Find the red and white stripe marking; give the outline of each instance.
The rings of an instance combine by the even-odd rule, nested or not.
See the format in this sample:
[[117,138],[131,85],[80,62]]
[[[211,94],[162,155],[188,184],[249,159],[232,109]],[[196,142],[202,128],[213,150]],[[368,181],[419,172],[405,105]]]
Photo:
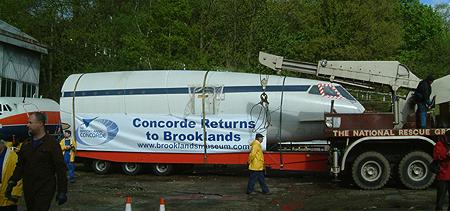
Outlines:
[[[331,98],[338,99],[342,98],[342,96],[338,90],[331,84],[327,84],[322,83],[318,84],[318,86],[320,95],[326,97]],[[330,95],[326,95],[324,89],[325,87],[329,87],[338,95],[334,96]]]

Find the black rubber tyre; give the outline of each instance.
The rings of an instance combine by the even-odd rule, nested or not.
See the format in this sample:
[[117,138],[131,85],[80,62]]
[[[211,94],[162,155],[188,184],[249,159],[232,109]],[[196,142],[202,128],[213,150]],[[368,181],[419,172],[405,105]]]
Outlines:
[[162,176],[170,175],[172,173],[173,169],[173,165],[169,164],[153,164],[152,166],[152,170],[155,175]]
[[428,164],[432,161],[432,157],[428,154],[424,152],[420,151],[414,151],[407,154],[401,159],[398,170],[399,172],[399,178],[401,183],[406,187],[410,189],[425,189],[429,187],[433,182],[436,176],[435,174],[430,171]]
[[352,168],[352,177],[355,184],[362,189],[371,190],[382,188],[388,181],[390,177],[391,170],[390,165],[387,159],[380,153],[373,151],[368,151],[370,152],[365,152],[358,156],[353,163]]
[[99,160],[95,160],[92,162],[92,166],[91,166],[94,172],[101,175],[108,174],[111,169],[111,163],[109,161]]
[[128,175],[135,175],[139,174],[142,168],[142,164],[138,163],[123,163],[121,164],[122,170],[123,172]]

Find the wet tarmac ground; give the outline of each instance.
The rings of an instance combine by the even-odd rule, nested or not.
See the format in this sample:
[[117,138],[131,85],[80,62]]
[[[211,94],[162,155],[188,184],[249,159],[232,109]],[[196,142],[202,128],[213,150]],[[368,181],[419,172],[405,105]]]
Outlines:
[[[434,187],[424,190],[408,190],[393,184],[380,190],[372,191],[359,190],[354,186],[332,181],[327,174],[319,174],[270,171],[266,179],[272,195],[265,195],[260,192],[259,184],[254,187],[258,192],[254,195],[245,194],[247,182],[247,173],[245,167],[239,166],[199,166],[189,172],[179,173],[169,176],[156,176],[149,172],[133,176],[125,175],[118,170],[108,175],[98,175],[88,169],[80,167],[76,172],[77,182],[69,185],[68,202],[60,207],[53,202],[51,210],[64,210],[68,211],[77,210],[83,211],[87,210],[104,211],[125,210],[125,197],[132,196],[132,210],[159,210],[159,201],[162,196],[165,200],[165,210],[284,210],[434,210],[435,191]],[[23,203],[18,210],[24,210]]]

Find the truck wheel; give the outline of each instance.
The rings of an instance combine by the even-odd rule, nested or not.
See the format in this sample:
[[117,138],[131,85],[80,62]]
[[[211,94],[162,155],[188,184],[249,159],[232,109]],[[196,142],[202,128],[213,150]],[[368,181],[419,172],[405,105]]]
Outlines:
[[128,175],[136,175],[141,171],[142,167],[142,165],[138,163],[122,163],[121,166],[124,173]]
[[111,167],[111,163],[109,161],[99,160],[94,160],[92,163],[92,169],[93,169],[95,173],[103,175],[103,174],[107,174],[110,171]]
[[382,188],[386,184],[389,179],[391,170],[390,165],[387,159],[381,154],[377,152],[373,151],[363,153],[357,157],[352,166],[352,178],[356,185],[363,189],[372,190]]
[[155,164],[152,166],[152,170],[154,174],[160,176],[164,176],[168,175],[172,172],[173,168],[174,167],[170,164]]
[[402,184],[406,187],[412,189],[424,189],[428,187],[432,184],[434,180],[436,175],[430,172],[428,165],[432,160],[432,157],[428,154],[424,152],[420,151],[414,151],[405,155],[401,160],[399,164],[399,177]]

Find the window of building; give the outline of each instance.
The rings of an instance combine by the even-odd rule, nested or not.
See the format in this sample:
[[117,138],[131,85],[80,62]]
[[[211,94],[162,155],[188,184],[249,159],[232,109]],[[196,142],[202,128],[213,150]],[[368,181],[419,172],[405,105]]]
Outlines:
[[16,91],[17,89],[17,82],[14,80],[6,78],[2,78],[1,81],[1,89],[0,96],[5,97],[16,97],[17,95]]
[[15,97],[16,95],[17,97],[16,92],[17,86],[15,85],[17,85],[16,81],[11,80],[11,96]]
[[35,85],[28,83],[22,83],[22,97],[34,97],[32,96],[37,93],[35,93],[36,91],[36,85]]
[[1,90],[0,96],[4,97],[5,96],[7,95],[4,93],[6,93],[5,89],[6,91],[6,87],[7,85],[5,81],[4,82],[2,78],[1,84],[1,88],[0,92]]
[[27,96],[27,91],[26,86],[27,88],[26,84],[27,85],[26,83],[22,83],[22,96]]
[[6,79],[5,78],[4,82],[6,85],[5,96],[12,96],[11,93],[11,81]]

